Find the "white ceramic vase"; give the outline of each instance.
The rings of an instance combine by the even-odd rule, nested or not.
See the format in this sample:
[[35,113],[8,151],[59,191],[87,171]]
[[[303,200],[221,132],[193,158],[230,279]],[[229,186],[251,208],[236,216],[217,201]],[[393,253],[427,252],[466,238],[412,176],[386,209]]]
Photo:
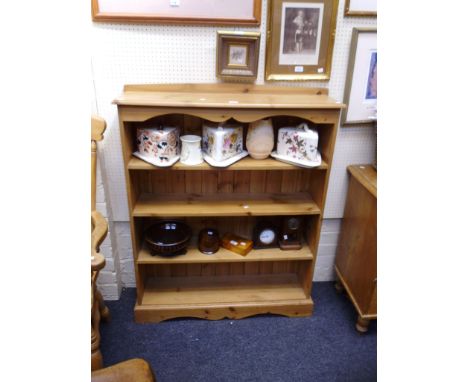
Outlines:
[[248,152],[251,157],[255,159],[264,159],[268,157],[273,149],[274,145],[274,134],[273,127],[271,119],[261,120],[254,122],[249,125],[247,136],[246,145]]
[[180,138],[182,144],[181,157],[180,162],[186,165],[197,165],[203,163],[203,160],[201,148],[201,137],[196,135],[185,135]]

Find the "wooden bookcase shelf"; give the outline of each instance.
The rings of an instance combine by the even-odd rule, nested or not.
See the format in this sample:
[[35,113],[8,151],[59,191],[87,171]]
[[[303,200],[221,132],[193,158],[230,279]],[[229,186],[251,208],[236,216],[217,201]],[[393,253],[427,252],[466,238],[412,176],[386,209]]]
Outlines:
[[202,216],[268,216],[291,215],[311,215],[320,214],[320,210],[315,202],[311,200],[310,195],[299,193],[292,194],[232,194],[221,199],[216,195],[170,195],[142,194],[136,203],[133,212],[133,217],[163,217],[168,216],[179,217]]
[[[176,170],[183,171],[199,171],[208,170],[231,171],[265,170],[269,171],[282,170],[300,170],[298,167],[290,164],[278,161],[272,158],[270,158],[263,160],[258,160],[248,157],[244,158],[230,166],[225,168],[216,168],[211,166],[205,162],[199,165],[192,166],[188,166],[178,162],[170,168],[159,168],[133,156],[130,160],[127,166],[128,170],[149,170],[172,171]],[[324,161],[322,161],[321,165],[313,169],[318,170],[324,170],[328,169],[328,164]]]
[[278,248],[262,249],[254,249],[245,257],[231,251],[221,248],[214,254],[210,255],[206,255],[200,252],[196,246],[196,242],[193,242],[191,246],[187,249],[187,254],[183,256],[168,257],[152,256],[147,247],[143,245],[138,255],[137,260],[137,265],[148,264],[188,264],[211,263],[267,262],[270,261],[288,261],[313,260],[313,255],[305,242],[300,250],[284,251]]
[[137,317],[141,317],[143,321],[163,320],[186,315],[190,312],[197,317],[209,319],[217,319],[235,315],[237,319],[253,314],[268,311],[272,313],[285,314],[298,317],[309,316],[312,308],[311,298],[305,292],[296,274],[276,274],[272,275],[213,276],[154,278],[147,279],[142,304],[135,308]]
[[[178,317],[195,317],[208,319],[241,318],[257,314],[272,313],[294,317],[311,315],[313,308],[311,289],[322,219],[340,112],[344,105],[328,97],[326,89],[297,88],[234,84],[181,84],[177,85],[126,85],[122,94],[114,102],[118,107],[121,138],[127,189],[137,288],[137,301],[135,307],[135,319],[139,322],[155,322]],[[306,122],[319,132],[319,147],[323,163],[317,168],[306,169],[272,159],[258,160],[247,157],[226,168],[215,168],[205,163],[195,166],[188,166],[178,163],[169,168],[158,168],[132,156],[136,148],[136,127],[179,126],[182,134],[200,134],[203,121],[222,122],[232,119],[244,125],[244,136],[249,123],[271,117],[276,135],[279,128]],[[278,224],[284,216],[301,216],[305,227],[303,248],[295,251],[283,251],[278,248],[253,250],[245,257],[221,248],[215,255],[205,255],[198,251],[196,240],[199,230],[207,226],[218,228],[221,234],[232,232],[247,237],[252,237],[253,228],[259,219],[269,219]],[[144,230],[156,220],[173,218],[187,222],[192,227],[194,239],[185,255],[171,258],[151,256],[143,242]]]
[[146,284],[146,291],[142,304],[181,305],[186,303],[207,304],[223,304],[226,300],[234,302],[273,301],[279,299],[272,292],[281,293],[280,300],[297,299],[302,300],[308,298],[301,286],[297,274],[280,274],[276,275],[259,275],[225,276],[219,277],[213,276],[150,278]]

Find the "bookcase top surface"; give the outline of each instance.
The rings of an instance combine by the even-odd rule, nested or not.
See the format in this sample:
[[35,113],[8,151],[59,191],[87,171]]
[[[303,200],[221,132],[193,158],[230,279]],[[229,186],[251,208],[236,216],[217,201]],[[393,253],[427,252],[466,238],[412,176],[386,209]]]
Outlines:
[[125,85],[123,92],[113,103],[122,106],[148,106],[173,107],[220,108],[237,108],[312,109],[340,109],[346,106],[328,96],[328,89],[296,87],[281,87],[265,85],[215,83],[211,84],[189,84]]
[[377,173],[376,168],[372,165],[351,165],[347,167],[349,172],[354,178],[356,178],[360,184],[364,187],[375,197],[377,197]]

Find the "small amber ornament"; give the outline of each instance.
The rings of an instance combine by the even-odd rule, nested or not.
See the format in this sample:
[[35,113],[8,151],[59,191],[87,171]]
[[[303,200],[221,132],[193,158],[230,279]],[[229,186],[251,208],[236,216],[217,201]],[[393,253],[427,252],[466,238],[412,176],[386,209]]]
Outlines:
[[229,250],[239,254],[245,256],[249,253],[253,246],[253,241],[239,236],[231,233],[226,233],[223,237],[221,243],[222,247]]
[[210,228],[206,228],[201,230],[199,234],[199,238],[198,247],[201,252],[205,254],[213,254],[217,252],[219,248],[220,244],[219,235],[218,230]]

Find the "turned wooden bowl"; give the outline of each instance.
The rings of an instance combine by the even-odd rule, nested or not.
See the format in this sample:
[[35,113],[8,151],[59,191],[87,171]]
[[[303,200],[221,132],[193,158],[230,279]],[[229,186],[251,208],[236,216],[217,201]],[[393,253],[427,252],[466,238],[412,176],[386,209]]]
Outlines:
[[165,256],[174,256],[184,254],[186,253],[186,249],[190,242],[192,234],[191,228],[185,223],[178,221],[161,221],[149,227],[145,232],[145,240],[149,248],[152,255]]

